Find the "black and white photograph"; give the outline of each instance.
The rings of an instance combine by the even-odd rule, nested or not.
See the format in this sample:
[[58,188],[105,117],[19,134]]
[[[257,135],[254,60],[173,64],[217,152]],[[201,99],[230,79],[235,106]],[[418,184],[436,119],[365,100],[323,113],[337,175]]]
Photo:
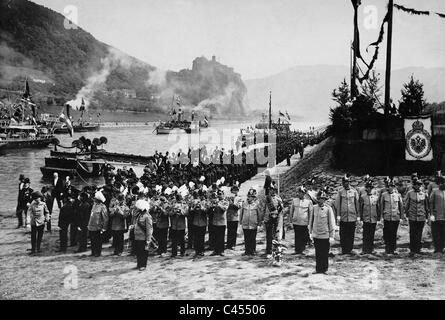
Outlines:
[[261,316],[270,318],[277,308],[267,303],[283,299],[291,310],[299,310],[295,300],[444,300],[445,292],[445,0],[0,0],[0,301],[64,300],[174,300],[176,305],[154,305],[149,314],[161,308],[179,318]]

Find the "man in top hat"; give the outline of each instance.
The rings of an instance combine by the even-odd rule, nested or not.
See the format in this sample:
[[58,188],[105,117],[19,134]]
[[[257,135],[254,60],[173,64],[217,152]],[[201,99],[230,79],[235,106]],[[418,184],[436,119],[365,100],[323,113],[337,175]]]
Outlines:
[[228,198],[229,204],[227,211],[227,249],[233,250],[236,245],[237,232],[238,228],[239,218],[239,212],[242,205],[242,198],[238,196],[239,188],[236,184],[230,188],[230,192],[234,195]]
[[16,228],[19,228],[23,226],[23,218],[22,216],[23,208],[21,207],[23,202],[22,200],[23,196],[23,192],[22,191],[24,187],[25,183],[24,184],[25,177],[22,173],[21,175],[20,173],[19,178],[18,195],[16,211],[16,215],[18,219],[18,227]]
[[50,210],[50,214],[52,214],[53,204],[54,206],[54,200],[56,200],[59,210],[61,209],[64,192],[64,187],[63,182],[59,177],[58,173],[54,171],[51,187],[52,187],[52,191],[51,193],[52,197],[50,205],[48,209]]
[[[76,218],[75,215],[76,213],[74,201],[75,201],[73,194],[68,194],[64,202],[59,214],[58,223],[59,228],[60,246],[58,252],[66,253],[68,241],[68,230],[69,226],[73,223]],[[70,231],[70,239],[73,235]]]
[[383,236],[385,244],[385,252],[392,255],[397,254],[395,251],[396,250],[397,236],[398,227],[401,219],[405,219],[403,212],[403,201],[401,195],[397,192],[395,188],[395,184],[393,180],[389,180],[387,183],[387,190],[381,195],[380,200],[380,208],[383,220],[384,220]]
[[414,181],[413,190],[408,192],[404,201],[405,205],[405,215],[409,218],[410,238],[410,255],[412,256],[415,254],[421,254],[421,244],[422,234],[423,228],[429,216],[429,206],[428,197],[427,193],[421,190],[422,182],[419,178],[418,180]]
[[295,254],[303,254],[303,250],[304,251],[309,240],[309,231],[308,227],[309,221],[309,216],[313,209],[313,203],[306,194],[306,189],[301,185],[297,190],[297,197],[291,200],[292,202],[289,213],[289,221],[293,226],[295,237]]
[[[30,186],[30,179],[25,177],[24,181],[24,185],[22,191],[21,199],[20,208],[21,209],[18,216],[19,221],[19,225],[24,227],[27,228],[28,224],[28,217],[29,219],[28,213],[28,209],[33,200],[32,195],[34,191]],[[23,226],[23,212],[25,218]]]
[[379,196],[375,193],[373,193],[373,184],[372,180],[368,180],[365,185],[365,191],[361,193],[359,200],[359,208],[360,218],[363,223],[363,239],[362,254],[374,254],[374,241],[376,226],[378,221],[380,221],[380,217],[379,202],[378,203]]
[[79,197],[79,201],[76,207],[77,212],[75,216],[77,228],[78,228],[78,240],[79,246],[76,253],[86,252],[87,248],[88,225],[91,212],[92,206],[88,193],[84,191],[80,193]]
[[334,210],[335,210],[340,227],[340,245],[342,250],[342,254],[353,254],[353,247],[355,234],[356,224],[359,219],[359,196],[357,191],[350,186],[350,179],[348,175],[345,175],[342,180],[343,187],[338,191],[335,201]]
[[437,190],[433,190],[430,197],[429,203],[431,211],[430,219],[431,223],[432,235],[434,246],[434,253],[444,253],[445,243],[445,177],[441,176],[437,180],[439,187]]

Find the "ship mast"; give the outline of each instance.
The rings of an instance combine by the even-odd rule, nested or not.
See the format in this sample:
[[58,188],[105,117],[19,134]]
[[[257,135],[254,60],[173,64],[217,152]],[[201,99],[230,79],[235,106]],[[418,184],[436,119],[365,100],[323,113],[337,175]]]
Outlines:
[[269,107],[269,124],[268,126],[270,131],[272,128],[272,120],[271,116],[272,110],[272,105],[271,90],[270,92]]

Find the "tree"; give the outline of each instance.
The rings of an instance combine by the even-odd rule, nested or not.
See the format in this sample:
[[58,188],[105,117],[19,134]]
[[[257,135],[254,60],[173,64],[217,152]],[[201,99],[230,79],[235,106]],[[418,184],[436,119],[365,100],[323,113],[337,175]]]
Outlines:
[[382,87],[380,84],[380,78],[378,73],[377,73],[373,70],[368,80],[363,83],[361,87],[363,94],[368,97],[371,102],[372,102],[373,106],[374,109],[377,110],[384,107],[379,103],[379,99],[381,96],[381,91]]
[[338,88],[333,90],[332,94],[333,98],[333,100],[339,104],[339,106],[345,106],[349,103],[351,98],[350,94],[350,90],[348,84],[347,85],[346,79],[344,79]]
[[349,131],[352,125],[352,119],[350,107],[350,90],[348,85],[345,79],[344,79],[338,88],[333,90],[332,95],[333,99],[338,105],[335,107],[330,109],[330,119],[332,123],[331,128],[332,132],[334,135],[347,132]]
[[354,120],[360,120],[360,121],[368,119],[372,114],[376,113],[375,105],[376,99],[371,97],[364,94],[360,94],[352,103],[351,107],[350,108],[351,118]]
[[424,95],[423,84],[419,80],[415,80],[413,74],[408,83],[403,84],[403,88],[401,91],[402,97],[399,103],[399,113],[403,118],[411,116],[416,116],[420,115],[423,111],[426,105],[426,100],[424,99]]

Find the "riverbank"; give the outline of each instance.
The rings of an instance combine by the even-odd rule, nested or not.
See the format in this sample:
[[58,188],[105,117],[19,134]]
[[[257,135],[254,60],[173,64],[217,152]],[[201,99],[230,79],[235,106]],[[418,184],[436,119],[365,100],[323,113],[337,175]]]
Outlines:
[[[286,233],[286,241],[290,250],[284,255],[282,267],[273,267],[270,261],[260,256],[249,258],[241,256],[243,244],[242,238],[238,237],[238,244],[235,251],[226,251],[226,257],[210,257],[207,251],[205,257],[194,261],[190,256],[172,259],[149,256],[148,267],[144,273],[134,270],[136,258],[127,256],[114,257],[108,243],[104,244],[103,257],[93,258],[86,254],[76,254],[71,247],[66,254],[55,253],[58,246],[58,232],[45,233],[42,249],[43,253],[37,256],[28,256],[25,249],[29,247],[29,234],[25,234],[23,229],[14,229],[15,220],[9,216],[0,220],[0,299],[193,299],[371,299],[445,299],[445,260],[443,255],[432,255],[432,249],[424,249],[428,255],[413,259],[408,257],[408,247],[407,226],[402,226],[399,241],[399,256],[391,258],[380,256],[361,256],[345,257],[336,255],[330,259],[329,275],[311,275],[315,265],[313,247],[309,248],[305,256],[292,256],[293,235],[289,229]],[[261,254],[265,246],[264,232],[258,234],[258,249]],[[382,252],[382,244],[379,236],[377,251]],[[338,255],[339,249],[337,244],[331,251]],[[192,250],[186,252],[191,255]]]
[[[30,234],[26,234],[23,229],[15,229],[16,219],[9,213],[2,212],[0,216],[0,299],[239,299],[445,299],[445,257],[441,254],[434,255],[428,242],[424,243],[426,255],[413,258],[408,258],[408,226],[402,225],[399,230],[398,247],[398,257],[383,257],[382,229],[378,228],[376,234],[377,256],[339,256],[338,233],[332,251],[335,255],[330,261],[329,275],[312,275],[315,265],[314,248],[309,246],[304,257],[292,255],[294,238],[292,229],[287,229],[284,243],[288,248],[281,267],[274,267],[269,259],[259,256],[251,258],[242,256],[244,242],[240,233],[235,251],[226,251],[226,257],[211,257],[208,250],[205,257],[197,260],[192,259],[193,250],[187,250],[188,256],[174,259],[150,256],[146,272],[135,271],[135,258],[126,255],[119,257],[113,256],[108,244],[104,244],[103,257],[93,258],[87,253],[74,253],[75,247],[69,248],[66,254],[57,253],[59,235],[55,226],[53,233],[45,233],[40,255],[29,256],[26,251],[30,246]],[[272,175],[282,169],[282,198],[290,197],[298,184],[314,175],[330,181],[335,186],[342,173],[329,171],[329,155],[330,141],[326,140],[305,153],[305,159],[299,160],[295,155],[292,160],[293,166],[272,169]],[[260,229],[257,239],[257,250],[261,255],[265,251],[265,233]],[[355,250],[359,253],[361,246],[361,229],[357,228]],[[58,225],[58,209],[54,208],[53,225]]]

